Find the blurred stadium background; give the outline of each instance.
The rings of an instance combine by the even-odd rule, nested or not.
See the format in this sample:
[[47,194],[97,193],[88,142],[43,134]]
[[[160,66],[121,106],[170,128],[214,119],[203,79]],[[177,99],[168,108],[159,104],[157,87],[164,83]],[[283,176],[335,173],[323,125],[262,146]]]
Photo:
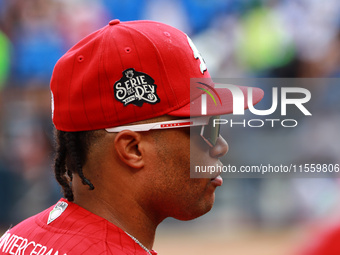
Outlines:
[[[53,127],[50,117],[50,101],[49,82],[53,67],[58,58],[75,43],[86,35],[107,24],[109,20],[116,18],[123,20],[150,19],[167,23],[181,29],[190,36],[204,57],[212,77],[322,78],[337,79],[340,74],[340,1],[332,0],[147,0],[0,0],[0,234],[11,226],[51,205],[60,198],[60,189],[54,180],[51,168],[53,160]],[[339,224],[340,184],[337,178],[315,179],[308,178],[230,179],[225,177],[225,183],[217,192],[215,205],[212,212],[196,220],[188,222],[179,222],[172,219],[167,220],[160,226],[154,247],[162,255],[183,254],[208,255],[212,254],[249,255],[279,255],[296,254],[310,244],[318,234],[329,227]],[[238,130],[223,130],[230,146],[230,151],[224,160],[233,164],[254,164],[266,160],[308,163],[316,162],[339,163],[340,148],[339,85],[310,86],[312,93],[317,99],[313,107],[313,119],[301,119],[299,127],[288,132],[284,129]]]

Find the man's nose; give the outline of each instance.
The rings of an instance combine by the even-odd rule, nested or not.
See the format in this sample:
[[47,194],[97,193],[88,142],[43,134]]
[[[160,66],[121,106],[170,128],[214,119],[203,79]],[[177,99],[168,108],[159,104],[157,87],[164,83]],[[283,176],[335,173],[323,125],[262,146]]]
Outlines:
[[229,148],[228,144],[224,139],[222,136],[219,136],[217,140],[215,145],[212,147],[210,149],[209,153],[211,157],[216,158],[222,157],[224,155],[228,152]]

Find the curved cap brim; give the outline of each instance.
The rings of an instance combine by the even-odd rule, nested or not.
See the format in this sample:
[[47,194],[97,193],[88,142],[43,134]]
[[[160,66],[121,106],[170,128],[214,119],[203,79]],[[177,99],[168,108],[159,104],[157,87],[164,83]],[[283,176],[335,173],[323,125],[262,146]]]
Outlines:
[[[207,115],[209,116],[213,115],[236,114],[241,114],[244,110],[249,108],[249,104],[254,105],[261,101],[264,95],[263,90],[259,88],[233,85],[227,84],[214,84],[214,87],[210,86],[209,85],[210,91],[204,89],[204,92],[200,96],[195,98],[188,104],[181,108],[171,112],[167,115],[182,117],[191,117]],[[248,101],[248,96],[251,97]]]

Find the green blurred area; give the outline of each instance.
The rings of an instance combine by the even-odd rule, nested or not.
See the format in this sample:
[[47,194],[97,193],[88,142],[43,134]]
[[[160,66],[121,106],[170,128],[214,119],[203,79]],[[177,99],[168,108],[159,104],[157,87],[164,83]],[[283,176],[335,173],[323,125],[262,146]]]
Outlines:
[[243,66],[245,66],[248,70],[259,71],[271,68],[280,67],[288,64],[293,58],[295,54],[294,44],[290,36],[284,28],[284,25],[277,15],[273,11],[265,7],[261,7],[250,11],[241,21],[241,28],[243,32],[243,35],[240,39],[237,50],[237,54]]
[[10,64],[10,43],[6,35],[0,31],[0,90],[3,88],[7,79],[9,74]]

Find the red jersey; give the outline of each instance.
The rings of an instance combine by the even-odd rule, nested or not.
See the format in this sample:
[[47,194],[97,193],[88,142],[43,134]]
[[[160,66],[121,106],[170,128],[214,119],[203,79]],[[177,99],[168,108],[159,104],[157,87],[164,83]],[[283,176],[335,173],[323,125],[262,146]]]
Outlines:
[[339,255],[340,253],[340,225],[336,225],[329,229],[326,229],[326,231],[319,231],[314,238],[310,240],[308,244],[300,254],[307,255]]
[[[56,205],[34,216],[29,218],[10,229],[0,238],[0,254],[25,255],[93,255],[99,254],[110,255],[149,255],[146,251],[122,230],[113,224],[106,220],[65,199],[61,199]],[[152,255],[157,255],[156,251],[150,251]]]

